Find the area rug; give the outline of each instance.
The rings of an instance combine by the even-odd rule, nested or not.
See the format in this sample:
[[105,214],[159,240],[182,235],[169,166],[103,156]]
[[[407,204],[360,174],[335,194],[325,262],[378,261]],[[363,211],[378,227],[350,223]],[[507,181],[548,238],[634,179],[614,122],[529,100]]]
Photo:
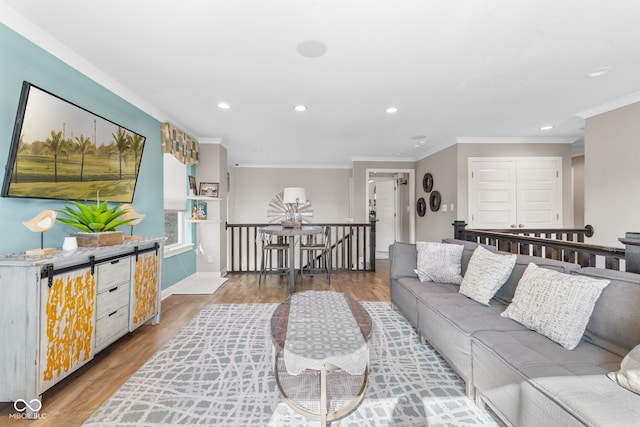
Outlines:
[[[309,420],[290,409],[283,401],[277,389],[271,366],[270,318],[276,304],[225,304],[207,306],[164,346],[85,422],[86,427],[103,426],[209,425],[222,426],[316,426],[319,422]],[[374,328],[370,344],[370,375],[365,398],[356,410],[342,419],[332,422],[331,426],[496,426],[494,420],[465,396],[463,383],[431,346],[421,343],[409,323],[387,303],[362,303],[372,317]]]

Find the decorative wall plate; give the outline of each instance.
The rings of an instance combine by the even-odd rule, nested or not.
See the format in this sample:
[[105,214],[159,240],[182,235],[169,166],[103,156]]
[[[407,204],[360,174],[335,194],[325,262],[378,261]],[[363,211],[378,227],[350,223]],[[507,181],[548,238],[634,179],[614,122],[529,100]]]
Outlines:
[[429,203],[431,211],[435,212],[439,210],[440,209],[441,201],[441,195],[440,195],[439,191],[433,191],[430,196]]
[[434,182],[433,181],[433,177],[431,173],[425,173],[423,179],[423,187],[424,191],[428,193],[432,191]]
[[417,205],[416,206],[418,215],[421,217],[425,215],[426,211],[426,202],[424,198],[420,197],[417,201]]

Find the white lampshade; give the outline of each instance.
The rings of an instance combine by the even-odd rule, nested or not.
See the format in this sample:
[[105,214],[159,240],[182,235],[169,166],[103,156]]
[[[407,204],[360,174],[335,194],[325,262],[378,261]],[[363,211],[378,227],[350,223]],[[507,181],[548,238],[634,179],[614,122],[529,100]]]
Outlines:
[[291,204],[301,203],[305,203],[307,201],[305,189],[298,187],[288,187],[284,188],[283,197],[283,202]]

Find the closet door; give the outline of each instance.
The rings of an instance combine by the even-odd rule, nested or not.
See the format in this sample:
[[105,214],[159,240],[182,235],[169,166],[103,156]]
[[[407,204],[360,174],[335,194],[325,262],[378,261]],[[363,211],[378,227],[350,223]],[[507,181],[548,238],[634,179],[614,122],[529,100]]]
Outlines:
[[561,217],[560,213],[561,201],[559,197],[561,193],[560,185],[560,176],[561,164],[559,159],[552,158],[548,159],[522,160],[517,161],[517,220],[518,226],[524,226],[528,228],[556,228],[561,227]]
[[521,228],[557,228],[562,226],[561,157],[532,157],[530,158],[469,158],[468,168],[469,172],[468,182],[469,202],[469,228],[492,229]]
[[469,161],[469,184],[468,188],[469,194],[469,228],[480,228],[484,229],[499,228],[508,228],[515,223],[517,218],[516,183],[516,162],[508,160],[479,160]]

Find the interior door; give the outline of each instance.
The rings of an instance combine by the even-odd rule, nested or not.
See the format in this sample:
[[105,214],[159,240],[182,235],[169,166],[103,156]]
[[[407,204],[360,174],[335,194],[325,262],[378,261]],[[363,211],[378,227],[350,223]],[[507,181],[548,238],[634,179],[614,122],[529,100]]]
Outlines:
[[552,228],[561,226],[560,212],[561,200],[559,200],[560,188],[559,189],[561,164],[559,159],[552,158],[550,159],[522,160],[518,161],[517,172],[517,220],[518,226],[525,226],[529,228]]
[[395,219],[396,215],[395,180],[386,180],[384,181],[376,181],[376,253],[381,255],[388,254],[388,248],[396,239],[395,233],[396,229]]
[[472,160],[469,166],[469,197],[470,203],[469,228],[481,228],[485,229],[498,228],[508,228],[515,224],[517,218],[516,203],[516,161]]

